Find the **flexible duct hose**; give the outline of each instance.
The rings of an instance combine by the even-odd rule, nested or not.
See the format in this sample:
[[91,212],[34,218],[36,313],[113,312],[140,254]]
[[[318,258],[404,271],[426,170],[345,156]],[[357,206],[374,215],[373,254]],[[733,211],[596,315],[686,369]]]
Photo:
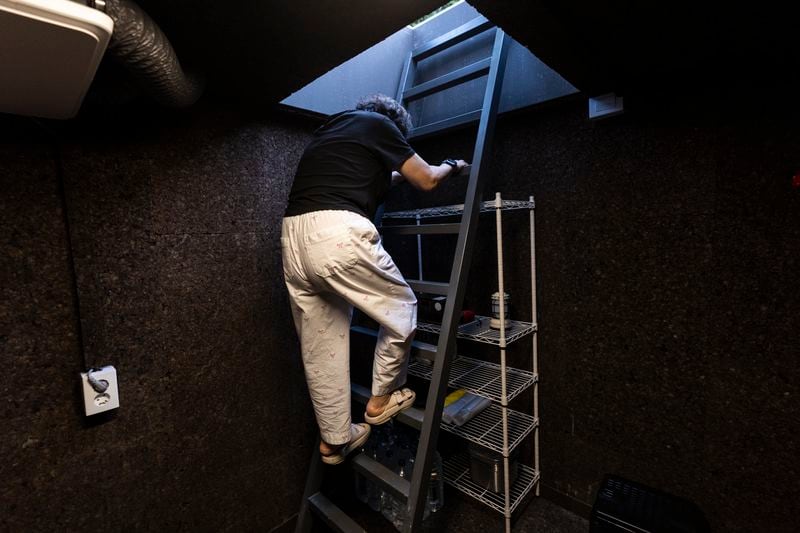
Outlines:
[[199,78],[184,72],[168,39],[153,20],[134,2],[127,0],[106,0],[105,12],[114,20],[115,28],[107,49],[110,54],[117,59],[132,76],[136,84],[162,105],[170,107],[186,107],[196,102],[202,93],[203,83]]

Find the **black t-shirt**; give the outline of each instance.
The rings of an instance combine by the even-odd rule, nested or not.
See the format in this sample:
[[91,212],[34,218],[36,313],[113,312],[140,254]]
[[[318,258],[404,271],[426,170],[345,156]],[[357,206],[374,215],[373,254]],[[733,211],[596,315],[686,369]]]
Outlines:
[[381,114],[367,111],[346,111],[333,116],[315,132],[314,138],[306,148],[297,168],[285,216],[293,216],[320,210],[346,210],[356,212],[372,220],[391,183],[391,172],[398,169],[405,161],[415,153],[393,121]]

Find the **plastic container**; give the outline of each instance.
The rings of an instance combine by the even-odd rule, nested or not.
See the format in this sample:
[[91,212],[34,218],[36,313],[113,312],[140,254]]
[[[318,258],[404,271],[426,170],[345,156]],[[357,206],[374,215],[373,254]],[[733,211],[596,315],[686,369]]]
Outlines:
[[[499,292],[495,292],[492,296],[492,317],[490,321],[490,327],[493,329],[500,329],[500,305],[501,298]],[[502,297],[503,303],[504,317],[507,322],[509,319],[509,294],[504,292]]]
[[605,476],[597,494],[590,518],[590,533],[612,533],[633,531],[651,533],[708,533],[711,529],[701,509],[691,501],[672,495],[663,491],[611,474]]
[[446,303],[446,296],[423,293],[418,294],[418,319],[424,322],[441,323],[443,318],[444,310]]
[[453,423],[458,426],[461,426],[479,414],[491,404],[491,400],[475,395],[471,395],[467,402],[453,417]]
[[464,393],[462,396],[448,405],[443,409],[442,420],[446,423],[460,426],[467,422],[472,418],[476,416],[492,403],[490,400],[470,393]]
[[[496,493],[504,493],[504,473],[503,458],[501,454],[487,450],[484,448],[471,444],[469,447],[470,465],[470,475],[473,482],[481,487],[492,491]],[[514,483],[517,477],[518,471],[518,450],[514,450],[510,455],[509,460],[509,476],[510,484]]]

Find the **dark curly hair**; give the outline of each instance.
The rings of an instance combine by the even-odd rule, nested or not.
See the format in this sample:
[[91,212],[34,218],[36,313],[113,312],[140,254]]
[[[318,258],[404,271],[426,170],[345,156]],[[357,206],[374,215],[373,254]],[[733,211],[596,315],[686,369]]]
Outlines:
[[387,117],[392,120],[405,137],[412,127],[411,116],[402,105],[392,98],[382,94],[374,94],[369,96],[364,97],[357,102],[356,109],[359,110],[370,111],[379,113]]

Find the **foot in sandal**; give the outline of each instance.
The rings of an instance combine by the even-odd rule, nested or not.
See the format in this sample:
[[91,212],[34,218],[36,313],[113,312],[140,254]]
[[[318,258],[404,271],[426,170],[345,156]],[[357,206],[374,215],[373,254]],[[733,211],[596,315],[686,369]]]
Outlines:
[[370,425],[363,423],[358,424],[351,424],[351,441],[342,445],[330,445],[322,441],[320,447],[321,458],[324,463],[334,465],[342,463],[351,452],[363,446],[367,441],[371,431]]
[[402,388],[384,396],[373,396],[368,403],[365,415],[365,419],[369,424],[380,425],[385,423],[402,411],[413,406],[416,394],[410,388]]

